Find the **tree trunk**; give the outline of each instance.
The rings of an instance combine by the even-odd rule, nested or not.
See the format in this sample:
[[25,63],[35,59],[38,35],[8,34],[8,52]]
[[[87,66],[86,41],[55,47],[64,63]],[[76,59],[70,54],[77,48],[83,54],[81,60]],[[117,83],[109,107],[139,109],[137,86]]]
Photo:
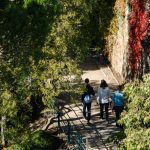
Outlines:
[[5,139],[4,132],[4,128],[6,117],[4,116],[2,116],[1,121],[1,140],[3,148],[5,145]]

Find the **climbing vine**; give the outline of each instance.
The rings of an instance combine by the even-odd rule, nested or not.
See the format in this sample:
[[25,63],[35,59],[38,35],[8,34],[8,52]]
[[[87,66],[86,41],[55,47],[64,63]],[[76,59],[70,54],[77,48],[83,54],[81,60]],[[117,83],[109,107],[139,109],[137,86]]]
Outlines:
[[146,0],[130,0],[129,2],[131,10],[130,14],[129,15],[129,24],[130,28],[129,35],[129,64],[131,71],[131,75],[134,76],[139,76],[139,74],[141,70],[141,66],[142,50],[143,50],[142,46],[142,42],[145,38],[147,36],[148,26],[148,14],[145,7],[146,5]]
[[121,48],[120,51],[124,51],[126,53],[124,57],[125,61],[128,65],[123,68],[126,70],[123,70],[125,74],[129,77],[129,75],[132,79],[133,77],[140,78],[142,75],[143,65],[145,62],[143,64],[144,58],[144,52],[148,50],[144,50],[143,43],[147,38],[148,40],[148,33],[149,27],[148,23],[149,17],[148,12],[149,14],[149,0],[142,0],[144,1],[136,0],[127,0],[129,1],[121,0],[116,0],[113,12],[114,12],[113,17],[110,23],[108,30],[109,33],[105,36],[106,42],[106,48],[109,52],[110,60],[112,57],[112,51],[114,55],[114,53],[117,52],[116,49]]
[[109,52],[109,59],[111,59],[111,54],[114,46],[115,46],[117,38],[117,32],[118,34],[120,24],[122,24],[125,16],[125,1],[123,0],[116,0],[116,3],[115,1],[113,12],[114,12],[113,17],[111,21],[108,29],[108,33],[105,37],[106,41],[106,48]]

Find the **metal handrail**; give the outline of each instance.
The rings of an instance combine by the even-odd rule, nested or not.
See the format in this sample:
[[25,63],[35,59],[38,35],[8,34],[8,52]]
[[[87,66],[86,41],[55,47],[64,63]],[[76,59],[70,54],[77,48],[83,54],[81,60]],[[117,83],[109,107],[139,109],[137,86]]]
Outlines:
[[[69,104],[69,106],[75,114],[78,118],[78,116],[77,114],[73,109]],[[81,120],[79,120],[82,125],[84,128],[85,129],[87,129]],[[95,140],[98,140],[95,138],[94,142],[98,149],[98,146]],[[90,137],[93,138],[91,133],[89,133]],[[75,105],[82,111],[77,105],[77,104]]]
[[[92,127],[96,133],[96,134],[100,139],[102,142],[104,146],[108,150],[107,146],[105,144],[102,138],[102,136],[101,133],[97,129],[95,125],[92,125]],[[77,105],[76,101],[74,101],[75,104],[81,111],[82,112],[82,109]],[[73,110],[72,106],[69,105],[69,106],[72,109],[72,111],[74,111],[75,114],[78,117],[77,113]],[[84,126],[85,129],[85,127],[84,124],[80,121],[82,125]],[[98,146],[94,139],[94,142],[96,144],[96,146]],[[90,134],[91,135],[91,134]],[[92,137],[92,136],[91,136]],[[96,138],[95,138],[96,139]]]
[[[80,150],[85,150],[86,146],[86,143],[82,140],[82,136],[79,132],[78,127],[77,128],[76,123],[75,125],[73,121],[69,121],[72,123],[73,127],[70,129],[72,129],[77,132],[75,132],[76,137],[75,141],[77,145],[77,150],[79,149]],[[70,118],[68,119],[71,119],[69,115],[66,113],[66,115]],[[68,118],[67,118],[64,116],[67,120]]]
[[[77,130],[77,128],[75,124],[71,121],[67,120],[69,119],[64,116],[61,116],[58,115],[58,124],[61,129],[67,136],[67,140],[68,144],[72,144],[70,143],[73,142],[76,144],[73,144],[74,150],[85,150],[86,148],[86,143],[84,143],[84,142],[81,135]],[[62,125],[61,127],[61,123],[66,127],[68,128],[66,130]],[[67,114],[69,118],[70,119],[71,119],[69,115]],[[66,119],[64,121],[63,117]],[[71,125],[72,123],[73,125],[73,126]],[[68,123],[65,123],[66,122]]]
[[[82,137],[82,136],[79,132],[78,126],[75,125],[73,121],[69,121],[69,119],[71,120],[70,116],[68,114],[64,108],[63,110],[68,117],[67,119],[64,115],[59,116],[58,119],[58,125],[62,130],[68,137],[67,141],[69,142],[67,143],[71,143],[73,141],[75,143],[74,148],[74,150],[87,150],[88,144],[88,139],[90,138],[94,138],[93,142],[94,142],[96,147],[99,149],[99,147],[96,142],[97,138],[93,137],[91,133],[89,133],[90,137]],[[108,149],[103,140],[102,137],[101,133],[98,131],[95,125],[92,125],[92,129],[96,132],[97,137],[99,137],[102,143],[107,150],[108,150]],[[64,122],[66,129],[67,127],[66,131],[63,130],[60,123],[66,121],[67,123],[65,124]],[[71,105],[68,105],[70,109],[74,112],[77,117],[79,117],[75,111],[72,107]],[[87,129],[81,120],[79,119],[80,122],[84,128],[85,129]],[[78,106],[76,102],[74,102],[75,104],[81,111],[82,113],[82,109]],[[65,120],[63,118],[64,116]],[[82,146],[83,145],[85,146]]]

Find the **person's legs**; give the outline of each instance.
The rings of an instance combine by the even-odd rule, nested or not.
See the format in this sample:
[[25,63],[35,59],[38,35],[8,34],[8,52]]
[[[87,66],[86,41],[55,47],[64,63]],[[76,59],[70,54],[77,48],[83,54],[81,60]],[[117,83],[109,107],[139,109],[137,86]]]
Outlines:
[[87,107],[85,102],[84,104],[83,102],[83,115],[85,119],[86,117],[86,107]]
[[[119,114],[117,122],[120,118],[120,116],[123,111],[124,107],[123,106],[119,106]],[[118,126],[121,128],[123,128],[123,126],[119,124]]]
[[91,117],[91,103],[87,103],[87,113],[88,113],[87,117],[88,123],[90,121]]
[[105,108],[106,120],[108,120],[108,111],[109,103],[105,103]]
[[120,115],[119,114],[119,106],[115,106],[115,110],[116,118],[116,122],[118,120]]
[[115,107],[116,118],[116,126],[119,127],[119,124],[117,122],[120,118],[120,115],[123,110],[122,107],[118,106]]
[[124,109],[124,106],[120,106],[120,115],[123,111]]
[[100,118],[104,119],[103,118],[103,112],[104,104],[100,104]]

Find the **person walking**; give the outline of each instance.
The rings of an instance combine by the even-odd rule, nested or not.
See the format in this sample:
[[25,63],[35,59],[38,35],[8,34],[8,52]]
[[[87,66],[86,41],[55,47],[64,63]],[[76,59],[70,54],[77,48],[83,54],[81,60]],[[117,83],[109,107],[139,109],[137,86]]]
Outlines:
[[85,80],[85,91],[82,95],[83,109],[83,115],[85,119],[86,119],[88,124],[90,123],[91,115],[91,110],[92,96],[96,95],[95,94],[93,87],[89,84],[89,80],[87,77]]
[[107,82],[105,80],[101,80],[100,87],[98,88],[97,97],[97,102],[99,103],[100,107],[100,118],[103,119],[105,118],[103,118],[104,110],[105,108],[105,114],[107,122],[108,120],[108,112],[109,104],[110,92]]
[[122,129],[122,126],[117,123],[117,122],[120,118],[120,116],[124,109],[125,104],[124,95],[121,91],[122,88],[120,84],[117,89],[114,93],[112,97],[112,112],[115,111],[116,118],[116,125],[117,127],[121,127]]

